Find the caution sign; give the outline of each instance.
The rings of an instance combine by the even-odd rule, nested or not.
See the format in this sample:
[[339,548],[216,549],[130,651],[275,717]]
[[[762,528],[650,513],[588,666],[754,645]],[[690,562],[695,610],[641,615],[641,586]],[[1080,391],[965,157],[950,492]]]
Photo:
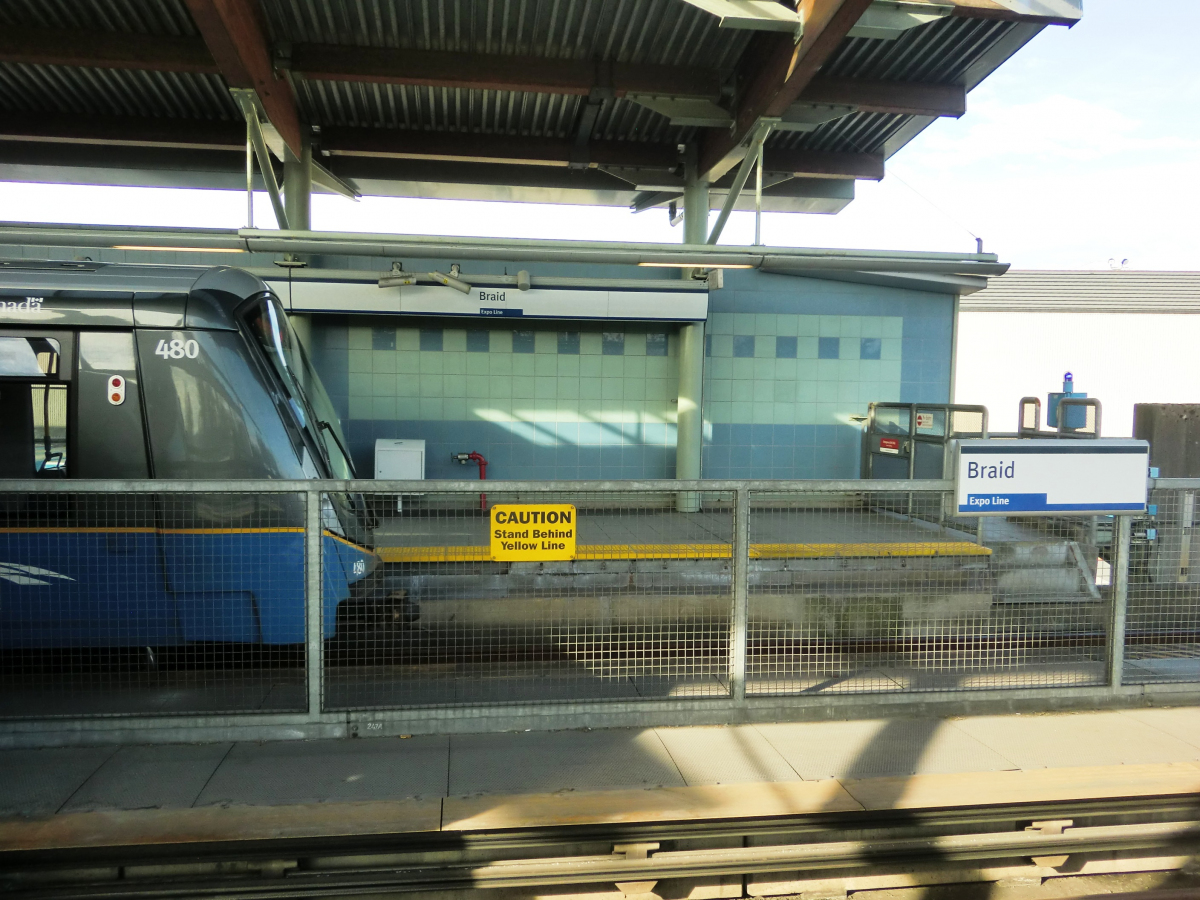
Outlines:
[[490,540],[491,558],[497,561],[545,561],[574,559],[576,552],[577,515],[575,506],[570,504],[499,504],[492,507]]

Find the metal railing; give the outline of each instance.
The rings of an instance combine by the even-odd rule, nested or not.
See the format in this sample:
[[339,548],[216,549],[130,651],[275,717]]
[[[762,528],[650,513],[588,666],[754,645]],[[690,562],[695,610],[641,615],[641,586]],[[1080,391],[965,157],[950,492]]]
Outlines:
[[[0,500],[0,742],[83,739],[100,733],[166,739],[190,733],[304,736],[491,727],[533,718],[560,728],[605,722],[729,721],[755,709],[798,709],[817,702],[825,716],[855,703],[989,697],[1100,699],[1163,682],[1200,682],[1200,567],[1191,564],[1197,482],[1159,479],[1149,517],[992,518],[984,531],[952,513],[950,481],[832,481],[488,482],[485,503],[566,502],[579,510],[576,558],[552,563],[493,561],[478,482],[83,482],[4,482]],[[699,512],[678,512],[680,491],[701,497]],[[365,542],[382,562],[370,572]]]

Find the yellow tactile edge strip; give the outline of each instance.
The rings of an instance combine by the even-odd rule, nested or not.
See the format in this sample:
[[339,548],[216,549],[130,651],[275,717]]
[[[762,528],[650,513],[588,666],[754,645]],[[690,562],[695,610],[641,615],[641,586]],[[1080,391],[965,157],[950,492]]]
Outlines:
[[[866,543],[752,544],[750,550],[750,558],[769,559],[869,558],[904,557],[971,557],[992,555],[989,548],[968,542],[870,542]],[[681,544],[579,545],[574,561],[661,559],[730,559],[732,550],[728,544],[698,544]],[[445,562],[474,562],[491,560],[489,547],[473,546],[412,546],[408,547],[380,547],[375,551],[385,563]]]

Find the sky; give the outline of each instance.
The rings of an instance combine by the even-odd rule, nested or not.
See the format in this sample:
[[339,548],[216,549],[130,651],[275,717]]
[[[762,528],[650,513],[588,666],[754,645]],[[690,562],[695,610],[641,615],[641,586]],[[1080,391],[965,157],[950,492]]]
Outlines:
[[[883,182],[858,182],[856,200],[838,216],[764,213],[763,241],[772,245],[973,252],[977,236],[1004,261],[1023,269],[1103,269],[1127,259],[1129,269],[1200,269],[1200,245],[1193,222],[1200,195],[1195,169],[1200,143],[1200,72],[1193,44],[1200,27],[1200,2],[1194,0],[1085,0],[1083,21],[1073,28],[1049,27],[969,95],[966,117],[938,120],[889,161]],[[313,229],[326,230],[564,239],[679,242],[682,228],[670,228],[664,209],[633,215],[627,209],[368,197],[356,202],[321,193],[313,199]],[[0,181],[0,220],[92,224],[239,227],[245,224],[245,197],[241,192],[5,183]],[[749,244],[753,239],[753,214],[734,213],[720,243]],[[266,195],[256,197],[256,221],[269,227],[274,221]]]

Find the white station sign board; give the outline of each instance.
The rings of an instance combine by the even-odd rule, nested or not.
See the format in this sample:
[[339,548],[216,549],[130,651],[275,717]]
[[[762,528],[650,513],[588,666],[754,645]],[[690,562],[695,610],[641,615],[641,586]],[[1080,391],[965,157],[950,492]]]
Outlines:
[[1146,510],[1149,446],[1145,441],[1121,439],[1035,440],[966,440],[959,442],[956,467],[956,514],[972,516],[993,515],[1117,514],[1142,512]]
[[450,287],[423,285],[381,288],[375,282],[294,281],[277,280],[268,282],[291,311],[381,313],[427,316],[454,316],[484,318],[617,319],[621,320],[702,321],[708,317],[708,290],[643,290],[635,289],[533,288],[523,292],[514,286],[496,287],[474,286],[467,295]]

